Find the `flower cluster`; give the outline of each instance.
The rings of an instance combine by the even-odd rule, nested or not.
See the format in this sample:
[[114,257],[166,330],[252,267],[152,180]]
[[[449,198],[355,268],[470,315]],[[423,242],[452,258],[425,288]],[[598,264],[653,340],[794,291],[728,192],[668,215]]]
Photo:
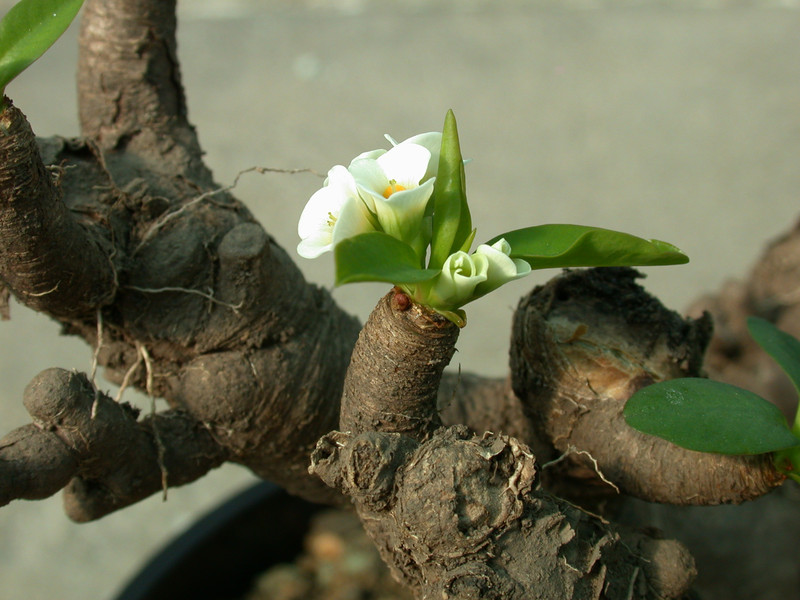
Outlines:
[[363,153],[353,159],[348,168],[338,165],[329,170],[324,186],[310,198],[300,218],[298,231],[301,241],[298,246],[298,253],[305,258],[315,258],[331,249],[343,239],[371,231],[383,231],[418,248],[427,244],[423,225],[425,209],[432,194],[441,141],[441,133],[433,132],[415,136],[400,143],[393,142],[391,150],[376,150]]
[[476,234],[466,199],[464,167],[454,115],[448,110],[443,131],[421,134],[398,143],[388,136],[393,148],[362,153],[347,166],[333,166],[322,188],[310,198],[300,218],[298,254],[312,259],[328,251],[334,251],[337,284],[362,281],[393,282],[418,303],[428,306],[462,327],[467,321],[462,306],[535,269],[558,267],[667,265],[685,263],[689,259],[678,248],[665,242],[639,238],[625,233],[579,225],[555,224],[526,227],[498,235],[469,253]]
[[[436,179],[442,136],[438,131],[418,135],[399,143],[386,136],[393,145],[391,149],[365,152],[353,159],[348,167],[338,165],[329,170],[324,186],[310,198],[300,218],[297,232],[301,238],[297,251],[304,258],[315,258],[332,249],[342,241],[360,234],[378,231],[387,234],[411,247],[418,258],[422,269],[432,237],[432,212],[429,207]],[[394,280],[418,302],[441,312],[451,313],[470,301],[530,272],[532,268],[523,260],[510,258],[511,247],[502,239],[491,245],[480,245],[472,255],[461,249],[449,255],[437,274],[425,281],[411,283]]]

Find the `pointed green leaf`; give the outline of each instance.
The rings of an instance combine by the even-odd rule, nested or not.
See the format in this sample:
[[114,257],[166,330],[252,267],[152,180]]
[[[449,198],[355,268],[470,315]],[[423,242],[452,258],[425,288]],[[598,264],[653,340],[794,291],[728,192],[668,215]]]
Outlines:
[[460,248],[469,236],[472,229],[471,217],[466,199],[464,166],[459,141],[456,122],[453,112],[449,109],[444,124],[441,149],[437,174],[431,201],[433,208],[433,226],[429,267],[440,269],[448,256]]
[[335,246],[334,251],[336,270],[336,285],[356,282],[373,281],[397,284],[410,283],[417,283],[431,279],[438,274],[440,270],[420,269],[418,256],[408,244],[382,232],[368,232],[343,240]]
[[779,408],[753,393],[731,385],[700,378],[685,378],[660,382],[641,389],[628,400],[624,410],[624,416],[629,425],[640,431],[663,438],[682,447],[697,451],[739,455],[760,454],[800,445],[800,440],[792,435]]
[[520,229],[497,236],[485,244],[491,245],[503,237],[511,245],[511,258],[520,258],[529,263],[532,269],[571,267],[627,266],[647,266],[681,264],[689,261],[688,257],[674,245],[657,240],[648,240],[624,233],[600,228],[577,225],[549,224]]
[[751,316],[747,321],[747,326],[750,334],[757,343],[774,359],[791,380],[800,395],[800,341],[789,334],[782,331],[766,320]]
[[0,23],[0,95],[4,92],[6,85],[40,56],[58,39],[71,23],[81,7],[83,0],[22,0],[8,11]]

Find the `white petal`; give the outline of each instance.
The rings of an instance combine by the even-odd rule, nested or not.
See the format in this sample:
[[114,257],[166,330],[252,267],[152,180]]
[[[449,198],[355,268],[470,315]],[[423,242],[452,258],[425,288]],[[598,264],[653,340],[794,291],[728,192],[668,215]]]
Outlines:
[[367,210],[361,198],[350,198],[342,207],[339,216],[333,228],[332,238],[334,246],[342,240],[356,235],[375,230],[367,217]]
[[304,239],[298,244],[297,249],[298,254],[304,258],[311,259],[315,258],[332,249],[333,245],[331,232],[325,232],[321,231]]
[[[345,167],[335,166],[329,171],[326,185],[312,195],[302,212],[298,225],[298,234],[302,240],[298,245],[298,253],[305,258],[314,258],[331,249],[336,240],[346,238],[345,232],[370,230],[371,226],[365,227],[364,222],[369,222],[363,214],[353,214],[353,210],[345,210],[347,206],[362,205],[354,180]],[[334,234],[340,232],[337,239]]]
[[428,149],[432,153],[430,154],[438,153],[441,147],[442,139],[442,132],[428,132],[426,133],[418,134],[403,141],[402,144],[409,143],[420,145]]
[[431,154],[427,149],[422,146],[414,144],[401,144],[392,148],[385,154],[379,157],[376,161],[384,172],[388,180],[394,180],[400,185],[408,189],[418,186],[426,173]]
[[372,159],[359,159],[352,162],[348,169],[352,176],[357,187],[370,190],[377,194],[382,195],[389,185],[389,180],[377,161]]
[[416,135],[403,141],[402,144],[408,143],[420,145],[426,148],[431,154],[426,172],[420,181],[424,181],[436,176],[438,168],[442,139],[442,132],[429,132]]
[[482,256],[488,261],[487,280],[476,288],[476,297],[481,296],[497,288],[510,281],[523,277],[531,272],[531,267],[526,261],[519,259],[512,259],[508,255],[511,251],[511,246],[503,239],[502,239],[490,246],[483,244],[478,246],[473,257]]
[[370,159],[374,160],[388,151],[384,149],[376,149],[378,150],[367,151],[360,154],[351,161],[351,164],[357,160],[364,159]]
[[511,247],[509,243],[504,238],[500,238],[498,241],[491,245],[491,247],[499,251],[508,256],[511,252]]
[[307,203],[301,215],[298,225],[298,233],[301,238],[305,239],[324,229],[332,230],[331,217],[337,218],[341,208],[347,198],[336,187],[326,186],[314,193]]

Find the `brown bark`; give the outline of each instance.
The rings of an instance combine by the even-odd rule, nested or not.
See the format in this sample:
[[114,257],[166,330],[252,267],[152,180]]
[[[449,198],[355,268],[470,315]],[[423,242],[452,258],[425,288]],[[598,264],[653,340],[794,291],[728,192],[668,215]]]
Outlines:
[[40,498],[49,496],[67,485],[65,500],[67,514],[76,521],[95,519],[171,485],[181,485],[196,479],[226,461],[226,453],[196,421],[184,413],[170,410],[137,422],[138,411],[125,404],[118,404],[100,392],[82,375],[59,369],[49,369],[39,374],[26,388],[24,402],[35,423],[15,430],[0,441],[0,478],[3,482],[0,506],[15,498]]
[[[705,504],[738,503],[763,495],[785,480],[775,469],[769,456],[729,456],[692,452],[655,437],[643,435],[627,425],[621,412],[627,399],[640,387],[660,380],[700,374],[702,355],[710,334],[710,321],[705,317],[688,321],[669,311],[634,282],[637,273],[630,269],[598,269],[568,273],[537,289],[521,301],[515,317],[512,347],[512,375],[515,389],[539,437],[550,444],[549,461],[564,455],[556,478],[566,478],[555,486],[564,494],[591,495],[592,486],[600,496],[621,492],[652,501],[679,504]],[[578,491],[566,489],[572,484],[579,484]]]
[[[87,223],[100,250],[51,250],[40,245],[31,249],[31,257],[3,251],[7,273],[18,273],[28,260],[55,267],[57,276],[84,265],[103,282],[113,281],[108,295],[82,297],[75,289],[61,300],[70,310],[28,302],[60,319],[68,332],[80,335],[98,348],[98,361],[113,382],[123,381],[162,397],[219,446],[214,452],[313,500],[335,501],[335,494],[305,470],[315,440],[337,426],[343,377],[358,329],[357,321],[335,306],[327,293],[307,284],[296,266],[239,201],[215,187],[201,161],[195,133],[188,123],[175,55],[174,2],[117,0],[113,2],[86,2],[81,35],[80,98],[83,131],[89,140],[42,139],[40,149],[48,163],[58,165],[63,201],[44,193],[49,213],[40,210],[34,216],[48,224],[42,239],[51,244],[74,238],[75,219]],[[86,505],[70,511],[82,519],[98,517],[160,489],[161,473],[154,462],[138,461],[126,475],[92,475],[92,485],[71,486],[73,503]],[[42,204],[37,188],[25,187],[40,158],[28,130],[29,145],[10,144],[7,164],[26,162],[4,179],[5,189],[15,191],[15,205],[4,209],[7,229],[28,233],[13,210],[24,201]],[[57,298],[55,291],[41,296],[43,284],[23,281],[11,290],[20,299]],[[192,454],[192,444],[176,435],[165,453]],[[103,489],[117,487],[112,504]],[[170,483],[182,481],[175,471]]]
[[328,484],[352,498],[361,521],[398,580],[409,586],[418,598],[640,598],[680,598],[687,592],[695,573],[691,557],[681,545],[619,530],[540,489],[535,459],[529,448],[515,438],[488,433],[478,437],[463,425],[431,431],[439,422],[436,396],[443,368],[452,356],[458,329],[431,311],[408,301],[395,290],[383,298],[368,319],[354,350],[344,388],[341,422],[347,433],[334,432],[321,439],[314,453],[310,469]]
[[460,598],[522,600],[531,598],[566,599],[664,599],[685,597],[695,573],[693,560],[681,544],[617,528],[540,489],[535,459],[529,449],[515,439],[500,435],[474,436],[464,425],[440,430],[423,444],[400,434],[370,432],[355,436],[334,432],[321,440],[312,458],[312,471],[352,498],[363,524],[397,579],[409,586],[419,599]]
[[402,292],[396,288],[380,300],[361,332],[354,348],[344,385],[341,404],[340,427],[344,430],[356,434],[365,431],[401,432],[421,440],[442,425],[436,402],[442,373],[452,357],[459,331],[457,326],[431,310],[413,302]]
[[116,274],[111,258],[111,243],[101,230],[85,219],[79,220],[61,201],[62,189],[59,182],[64,173],[57,165],[48,171],[43,163],[31,128],[23,114],[7,99],[5,108],[0,113],[0,280],[25,304],[36,310],[62,317],[80,317],[89,314],[111,301],[116,291]]
[[[171,178],[182,176],[205,186],[212,185],[210,173],[201,160],[202,152],[194,129],[189,122],[177,55],[175,0],[86,0],[81,23],[78,74],[79,111],[82,135],[92,140],[116,169],[130,172],[133,168],[152,185],[162,185],[166,183],[150,176],[150,172]],[[142,163],[138,166],[131,160],[134,155]]]

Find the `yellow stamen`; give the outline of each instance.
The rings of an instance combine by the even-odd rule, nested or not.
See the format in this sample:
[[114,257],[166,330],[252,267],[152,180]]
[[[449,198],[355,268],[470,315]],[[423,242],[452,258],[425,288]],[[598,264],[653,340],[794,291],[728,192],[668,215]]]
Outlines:
[[383,193],[383,196],[387,199],[393,194],[399,191],[407,190],[406,188],[398,183],[394,180],[391,180],[386,188]]
[[327,225],[332,228],[335,224],[337,219],[336,215],[335,217],[330,211],[328,215]]

